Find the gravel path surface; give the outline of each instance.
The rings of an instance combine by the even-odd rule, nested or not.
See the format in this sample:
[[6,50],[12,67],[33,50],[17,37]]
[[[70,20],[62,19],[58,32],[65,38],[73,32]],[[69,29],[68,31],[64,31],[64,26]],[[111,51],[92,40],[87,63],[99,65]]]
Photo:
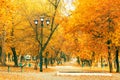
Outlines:
[[116,73],[112,73],[114,74],[111,76],[58,76],[57,77],[56,72],[41,73],[30,73],[26,72],[28,73],[24,72],[23,73],[17,72],[18,73],[14,72],[10,73],[12,72],[8,73],[9,72],[0,72],[0,80],[120,80],[120,74]]
[[[68,76],[63,75],[61,76],[57,75],[57,72],[60,71],[73,71],[71,70],[79,71],[77,70],[82,71],[84,71],[82,68],[74,66],[56,66],[52,67],[48,66],[50,67],[46,70],[45,68],[44,72],[40,73],[42,72],[39,72],[39,70],[35,71],[37,70],[33,70],[33,68],[25,68],[23,72],[22,71],[21,73],[19,68],[13,68],[9,69],[12,71],[8,72],[7,71],[7,67],[0,67],[0,80],[120,80],[120,73],[112,73],[112,76],[108,76],[94,75],[88,75],[72,76],[66,75]],[[89,71],[88,69],[87,71]]]

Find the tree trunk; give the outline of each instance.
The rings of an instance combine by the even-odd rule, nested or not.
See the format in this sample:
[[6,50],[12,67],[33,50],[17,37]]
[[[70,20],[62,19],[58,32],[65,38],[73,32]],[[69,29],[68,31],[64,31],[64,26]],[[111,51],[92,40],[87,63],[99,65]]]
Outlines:
[[45,65],[46,69],[48,65],[48,56],[49,52],[46,52],[45,55],[45,60],[44,58]]
[[51,66],[53,66],[53,60],[52,55],[50,59]]
[[81,60],[82,63],[81,66],[84,67],[84,62],[85,61]]
[[118,59],[119,54],[119,50],[117,48],[116,51],[115,58],[116,64],[116,68],[117,66],[116,72],[120,72],[119,65],[119,57]]
[[66,55],[66,61],[70,61],[70,55]]
[[93,61],[95,64],[95,52],[93,50],[91,62],[91,66],[93,66]]
[[2,47],[0,45],[0,61],[1,63],[1,59],[2,51]]
[[14,47],[12,48],[11,46],[11,49],[13,53],[14,58],[14,62],[15,66],[18,66],[18,61],[16,53],[16,49]]
[[78,55],[77,58],[77,63],[80,64],[80,59]]
[[66,62],[66,54],[64,57],[64,62]]
[[6,62],[6,59],[5,48],[6,50],[5,45],[6,36],[5,25],[3,25],[3,29],[1,39],[2,44],[1,49],[1,61],[2,65],[6,65],[5,60]]
[[0,61],[4,67],[5,64],[6,66],[5,60],[6,62],[6,57],[4,47],[2,47],[4,48],[0,47]]
[[42,68],[43,64],[43,59],[42,54],[43,50],[41,48],[40,53],[40,66],[39,64],[40,68],[40,72],[43,72],[43,66]]
[[10,62],[10,53],[8,53],[8,62]]
[[109,67],[109,71],[112,72],[112,61],[111,57],[110,46],[108,46],[108,57]]
[[103,68],[103,57],[101,55],[101,68]]
[[48,60],[46,56],[45,58],[45,65],[46,69],[48,65]]
[[6,65],[5,61],[6,63],[6,57],[5,53],[2,53],[1,58],[1,62],[4,67]]
[[38,63],[36,58],[35,66],[34,64],[34,70],[37,70]]

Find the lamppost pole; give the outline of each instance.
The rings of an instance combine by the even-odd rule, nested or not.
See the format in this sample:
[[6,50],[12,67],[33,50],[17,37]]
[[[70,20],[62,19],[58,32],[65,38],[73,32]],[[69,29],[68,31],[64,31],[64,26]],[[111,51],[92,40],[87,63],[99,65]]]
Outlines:
[[38,30],[37,26],[38,24],[38,20],[34,20],[34,22],[36,26],[35,30],[36,34],[36,40],[38,40]]
[[40,48],[41,46],[40,55],[40,72],[44,71],[43,70],[42,68],[43,62],[43,55],[42,57],[43,49],[43,33],[44,21],[44,17],[42,17],[44,16],[40,17],[41,23],[41,32],[40,37],[41,35],[40,40],[41,43]]
[[41,39],[41,50],[43,46],[43,33],[44,21],[44,16],[42,16],[40,17],[41,23],[41,35],[40,33]]
[[[43,35],[44,37],[43,33],[44,21],[44,16],[41,16],[40,19],[41,23],[41,27],[40,38],[38,36],[38,29],[37,31],[38,27],[37,29],[38,20],[34,20],[34,22],[36,25],[36,39],[40,41],[39,46],[40,50],[39,52],[40,64],[39,62],[40,66],[39,64],[40,70],[41,73],[43,70],[42,66],[43,64],[43,56],[42,56],[44,48],[43,41]],[[46,21],[47,26],[48,25],[50,24],[50,20],[48,18]]]

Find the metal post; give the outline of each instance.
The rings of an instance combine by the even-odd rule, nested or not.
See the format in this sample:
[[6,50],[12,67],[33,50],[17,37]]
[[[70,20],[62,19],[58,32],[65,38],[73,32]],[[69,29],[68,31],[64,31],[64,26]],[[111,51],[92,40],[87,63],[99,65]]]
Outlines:
[[42,67],[43,63],[43,59],[42,55],[43,51],[43,28],[44,24],[43,26],[43,21],[41,21],[41,41],[40,39],[41,43],[40,48],[41,46],[40,55],[40,72],[44,71],[43,70]]

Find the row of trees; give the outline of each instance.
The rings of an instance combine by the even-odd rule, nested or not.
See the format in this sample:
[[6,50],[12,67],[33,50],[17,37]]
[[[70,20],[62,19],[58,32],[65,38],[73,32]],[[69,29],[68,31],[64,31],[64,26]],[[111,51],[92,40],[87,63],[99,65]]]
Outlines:
[[[1,22],[3,22],[4,23],[0,23],[1,30],[0,32],[2,32],[1,35],[0,53],[1,57],[1,61],[2,65],[5,65],[5,56],[1,56],[10,53],[14,56],[14,60],[15,66],[18,66],[18,60],[17,55],[25,55],[26,53],[32,55],[32,56],[37,55],[39,55],[40,63],[40,71],[42,72],[43,59],[43,55],[45,54],[47,50],[46,48],[51,39],[54,40],[52,37],[54,33],[58,27],[60,22],[64,16],[63,17],[62,11],[65,10],[65,5],[64,0],[46,0],[42,1],[38,0],[33,1],[25,0],[24,1],[18,0],[10,0],[6,1],[2,0],[0,4],[5,6],[1,7],[0,6],[1,11],[0,12],[2,14],[0,18]],[[48,25],[47,26],[44,22],[38,23],[37,27],[34,23],[34,20],[37,19],[39,20],[41,16],[44,16],[45,19],[49,18],[50,20],[50,24]],[[40,25],[41,24],[43,25]]]
[[[66,46],[67,50],[64,51],[67,51],[68,49],[73,51],[74,55],[75,55],[81,58],[89,59],[94,60],[98,60],[102,58],[108,58],[108,60],[110,72],[112,72],[113,67],[112,64],[114,61],[115,60],[117,66],[116,71],[117,72],[119,72],[120,71],[119,66],[119,59],[120,41],[120,20],[120,8],[119,10],[120,4],[119,6],[120,2],[119,0],[105,0],[107,1],[102,0],[98,1],[99,0],[92,0],[94,1],[88,0],[79,0],[75,2],[74,3],[76,8],[69,17],[64,24],[64,29],[66,36],[65,38],[68,39],[66,40],[68,43],[68,40],[70,41],[67,47]],[[72,45],[72,50],[71,48]]]
[[[77,59],[86,60],[99,61],[99,59],[105,58],[108,59],[109,64],[110,72],[112,72],[112,60],[115,59],[117,67],[116,72],[119,72],[119,58],[118,58],[120,46],[120,26],[119,21],[120,17],[120,9],[119,11],[120,4],[119,6],[120,2],[119,0],[105,0],[107,1],[102,0],[100,1],[96,0],[90,1],[92,0],[78,0],[73,2],[75,9],[74,11],[69,11],[68,13],[68,7],[66,12],[66,5],[64,1],[65,0],[43,0],[45,1],[37,0],[31,1],[27,0],[21,1],[22,0],[13,1],[15,0],[10,0],[6,1],[2,0],[0,4],[4,6],[0,7],[0,15],[1,13],[0,20],[0,38],[0,51],[1,61],[4,66],[5,64],[5,57],[4,59],[5,54],[9,53],[13,54],[15,66],[18,66],[18,62],[17,55],[25,55],[26,53],[32,55],[32,56],[39,55],[40,63],[40,70],[42,73],[43,57],[51,57],[55,56],[62,51],[63,52],[68,56],[77,57]],[[50,24],[46,26],[45,22],[41,22],[40,23],[40,19],[41,15],[44,16],[45,21],[48,17],[50,20]],[[36,20],[37,18],[39,23],[36,26],[34,23],[35,18]],[[67,16],[64,15],[67,14]],[[49,53],[49,55],[46,54]]]

